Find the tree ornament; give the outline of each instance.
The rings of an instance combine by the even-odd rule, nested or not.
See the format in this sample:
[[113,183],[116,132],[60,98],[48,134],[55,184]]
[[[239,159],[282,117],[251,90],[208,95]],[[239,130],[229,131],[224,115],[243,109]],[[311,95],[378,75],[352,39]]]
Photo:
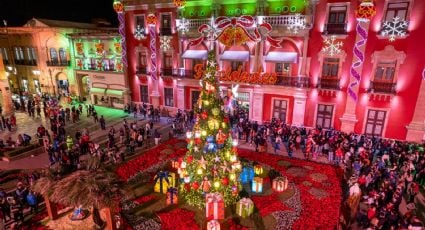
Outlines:
[[211,111],[214,116],[218,116],[220,112],[220,109],[216,107],[211,110]]
[[261,175],[263,172],[263,167],[262,169],[261,165],[255,165],[254,167],[254,171],[256,175]]
[[203,173],[203,172],[202,168],[198,168],[197,170],[197,174],[200,175],[204,174]]
[[236,177],[236,174],[233,172],[229,174],[229,177],[231,181],[235,181]]
[[220,186],[220,181],[216,180],[215,180],[213,184],[216,189],[218,189]]
[[198,162],[199,166],[203,168],[204,169],[206,169],[206,166],[207,162],[204,158],[202,155],[201,160],[198,160]]
[[198,190],[199,188],[199,183],[196,181],[192,183],[192,187],[194,190]]
[[206,85],[206,90],[210,93],[215,91],[215,89],[214,85],[211,84],[207,82]]
[[201,187],[203,192],[209,192],[209,191],[211,187],[211,183],[208,179],[208,177],[204,177],[202,183],[201,182]]
[[193,156],[191,155],[192,156],[188,156],[186,160],[188,164],[189,163],[190,164],[193,160]]
[[237,196],[239,192],[238,191],[238,187],[235,185],[233,185],[231,189],[232,190],[232,194],[233,196]]
[[229,179],[226,177],[225,176],[222,180],[222,184],[226,186],[229,184]]
[[204,110],[201,114],[201,118],[205,120],[206,119],[208,118],[208,113],[205,111]]
[[191,180],[189,175],[185,175],[183,178],[185,183],[188,183],[186,184],[190,183],[190,179]]

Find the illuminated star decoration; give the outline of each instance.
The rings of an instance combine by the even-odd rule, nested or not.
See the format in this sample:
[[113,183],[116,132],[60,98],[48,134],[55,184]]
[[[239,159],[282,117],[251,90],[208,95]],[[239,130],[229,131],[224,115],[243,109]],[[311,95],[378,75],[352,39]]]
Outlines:
[[138,40],[144,39],[145,37],[145,32],[144,28],[141,25],[137,25],[134,32],[134,37]]
[[382,28],[381,33],[381,35],[390,37],[389,38],[389,41],[393,41],[398,37],[405,37],[406,35],[407,30],[408,26],[408,22],[404,20],[401,19],[397,16],[392,19],[392,21],[385,21]]
[[288,22],[289,26],[288,27],[293,33],[297,34],[299,31],[300,30],[304,30],[306,27],[306,19],[305,17],[300,15],[301,14],[297,14],[290,16]]
[[324,42],[324,47],[322,48],[322,52],[330,56],[333,56],[338,54],[341,53],[341,47],[343,46],[343,42],[336,42],[336,38],[335,36],[331,36],[331,37],[326,39]]
[[215,66],[215,61],[211,61],[207,60],[207,65],[211,66]]
[[171,45],[171,36],[161,36],[160,39],[160,46],[163,51],[168,51],[170,49]]
[[182,19],[177,21],[177,30],[183,34],[186,34],[184,33],[188,32],[189,28],[189,21],[187,19],[183,18]]
[[203,157],[202,155],[201,160],[198,161],[200,166],[204,169],[206,169],[206,164],[207,162]]
[[227,170],[228,171],[230,170],[228,169],[227,164],[224,163],[222,166],[220,166],[223,171],[224,174]]
[[214,159],[215,162],[220,162],[220,158],[217,154],[216,157]]
[[208,71],[205,75],[205,79],[209,79],[211,76],[211,75]]

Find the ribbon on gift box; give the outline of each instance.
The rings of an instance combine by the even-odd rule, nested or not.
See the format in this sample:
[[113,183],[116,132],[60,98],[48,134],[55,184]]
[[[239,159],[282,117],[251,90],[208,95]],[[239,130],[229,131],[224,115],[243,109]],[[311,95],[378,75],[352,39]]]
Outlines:
[[263,182],[263,178],[258,177],[254,177],[252,183],[252,191],[255,192],[262,192]]
[[282,40],[275,39],[270,36],[270,32],[272,31],[272,26],[268,23],[263,23],[259,25],[254,32],[255,36],[257,41],[264,41],[264,40],[269,42],[271,46],[279,48],[281,47],[280,42],[281,44]]
[[159,179],[160,187],[160,191],[162,194],[163,190],[163,180],[169,184],[170,184],[170,182],[168,178],[169,176],[169,172],[167,171],[162,171],[158,172],[154,180],[155,185],[158,181]]
[[220,223],[216,220],[212,220],[208,222],[207,225],[207,230],[220,230]]
[[[224,212],[224,207],[225,206],[219,207],[219,205],[221,202],[224,206],[224,203],[223,196],[219,193],[208,193],[206,196],[206,201],[207,205],[206,210],[206,216],[207,218],[216,219],[222,219],[225,217],[218,214],[220,214],[219,211],[221,207],[223,209],[222,212]],[[210,213],[211,210],[210,209],[208,206],[208,204],[210,204],[213,203],[213,213]]]
[[170,204],[174,204],[175,203],[174,198],[177,198],[178,190],[177,188],[173,187],[169,187],[167,191],[168,192],[167,196],[169,193]]
[[[237,202],[239,207],[237,209],[237,214],[243,217],[246,217],[252,214],[254,204],[252,200],[248,198],[243,198]],[[246,215],[244,215],[244,212],[246,212]]]
[[277,191],[282,191],[287,189],[288,185],[288,179],[285,177],[275,177],[277,178],[273,179],[272,188]]

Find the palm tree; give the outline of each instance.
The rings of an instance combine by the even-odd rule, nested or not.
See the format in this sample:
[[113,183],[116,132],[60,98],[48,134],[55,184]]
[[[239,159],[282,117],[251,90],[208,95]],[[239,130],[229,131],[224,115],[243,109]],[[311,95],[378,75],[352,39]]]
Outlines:
[[92,214],[93,220],[97,227],[101,228],[105,223],[101,218],[98,211],[104,208],[107,215],[107,229],[116,229],[113,220],[113,210],[117,208],[120,199],[124,193],[120,186],[121,186],[121,182],[115,174],[102,168],[99,163],[90,159],[88,162],[86,170],[80,170],[72,173],[62,179],[53,182],[49,184],[45,179],[40,181],[41,185],[37,185],[39,182],[37,182],[35,187],[46,185],[50,189],[36,190],[42,194],[46,194],[49,200],[55,203],[76,207],[80,206],[93,208]]

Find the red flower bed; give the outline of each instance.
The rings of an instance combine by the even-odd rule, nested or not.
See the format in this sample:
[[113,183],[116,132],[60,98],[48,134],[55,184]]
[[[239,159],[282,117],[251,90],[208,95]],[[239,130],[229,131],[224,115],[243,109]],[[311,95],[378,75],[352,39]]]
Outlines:
[[288,209],[278,198],[276,193],[273,193],[267,196],[252,196],[251,198],[255,205],[255,206],[259,211],[261,216],[263,217],[268,215],[276,211],[281,211],[288,210]]
[[161,221],[161,229],[164,230],[197,230],[199,229],[198,225],[195,221],[195,213],[184,209],[177,208],[169,212],[161,213],[157,213]]
[[167,149],[167,145],[175,145],[175,144],[183,141],[175,139],[171,139],[166,142],[151,149],[134,159],[118,167],[116,171],[117,175],[121,178],[126,181],[135,175],[139,172],[144,170],[160,162],[165,157],[169,159],[178,157],[182,156],[187,152],[186,148],[177,149],[174,153],[167,155],[169,156],[164,156],[161,152],[162,150]]
[[[244,149],[238,149],[238,154],[241,158],[245,158],[254,161],[268,165],[282,173],[282,175],[287,176],[290,182],[295,182],[296,186],[299,188],[301,196],[302,208],[300,218],[296,220],[291,229],[333,229],[338,224],[341,200],[342,200],[342,193],[340,183],[342,174],[340,169],[330,165],[321,164],[313,162],[287,158],[281,156],[269,154],[260,154]],[[295,176],[286,172],[287,168],[278,164],[281,159],[288,162],[294,167],[301,167],[308,166],[312,170],[306,169],[307,173],[303,176]],[[327,175],[326,185],[315,181],[309,176],[312,173],[319,173]],[[328,195],[319,199],[312,195],[309,191],[313,187],[323,192]],[[266,201],[255,202],[256,198],[252,197],[256,206],[261,210],[262,203],[266,205]],[[311,186],[308,186],[303,183],[305,181],[311,182]]]

